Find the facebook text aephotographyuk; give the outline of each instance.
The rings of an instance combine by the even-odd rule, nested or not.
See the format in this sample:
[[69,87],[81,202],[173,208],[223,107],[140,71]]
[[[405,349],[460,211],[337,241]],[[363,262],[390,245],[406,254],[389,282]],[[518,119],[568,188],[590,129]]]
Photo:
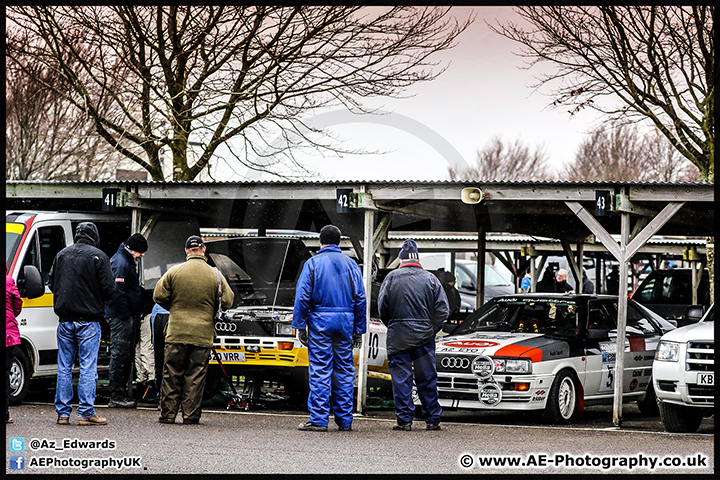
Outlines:
[[141,457],[123,457],[117,458],[113,457],[97,458],[61,458],[50,456],[31,457],[27,466],[31,468],[78,468],[82,469],[97,468],[103,469],[114,468],[119,470],[123,468],[142,468],[141,462]]
[[689,456],[670,455],[666,456],[646,455],[642,453],[631,455],[600,455],[563,453],[557,454],[500,455],[490,456],[465,453],[460,456],[459,463],[462,468],[467,469],[474,467],[482,468],[491,467],[501,467],[544,468],[552,467],[561,468],[598,468],[604,470],[618,469],[631,470],[636,468],[654,470],[661,467],[668,468],[708,468],[708,457],[700,453]]

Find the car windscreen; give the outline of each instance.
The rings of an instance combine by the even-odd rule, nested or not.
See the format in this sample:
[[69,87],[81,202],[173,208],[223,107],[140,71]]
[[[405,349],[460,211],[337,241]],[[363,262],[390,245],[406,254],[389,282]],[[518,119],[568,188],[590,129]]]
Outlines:
[[26,225],[17,223],[6,223],[6,266],[9,268],[16,253]]
[[305,263],[312,255],[302,241],[294,239],[259,237],[234,239],[206,242],[207,254],[211,263],[223,273],[235,295],[233,306],[260,306],[264,305],[293,306],[295,293],[295,285]]
[[493,300],[484,307],[476,311],[465,320],[451,333],[455,335],[490,330],[496,331],[553,334],[571,336],[577,332],[579,307],[575,302],[544,299],[510,299],[502,298]]
[[714,322],[714,311],[715,311],[714,307],[714,303],[713,303],[702,319],[702,321],[707,322]]

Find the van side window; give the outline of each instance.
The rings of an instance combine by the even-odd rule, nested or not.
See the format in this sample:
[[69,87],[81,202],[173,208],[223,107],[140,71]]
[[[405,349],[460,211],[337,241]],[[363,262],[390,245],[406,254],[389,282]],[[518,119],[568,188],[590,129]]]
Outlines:
[[55,257],[66,245],[64,230],[61,226],[54,226],[50,227],[38,228],[38,234],[40,250],[40,271],[44,284],[47,285],[49,280],[49,273]]
[[34,265],[40,271],[43,282],[47,286],[49,279],[49,274],[54,259],[58,252],[66,246],[64,231],[61,226],[41,227],[33,237],[30,243],[22,265]]

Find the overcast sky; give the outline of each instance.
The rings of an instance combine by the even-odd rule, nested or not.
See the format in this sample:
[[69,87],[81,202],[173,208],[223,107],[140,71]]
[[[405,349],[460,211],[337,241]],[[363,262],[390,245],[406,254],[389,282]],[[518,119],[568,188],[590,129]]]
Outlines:
[[[329,125],[335,136],[345,140],[345,147],[390,152],[379,155],[351,155],[342,157],[301,156],[302,163],[320,175],[311,179],[333,180],[449,180],[448,165],[475,161],[477,151],[487,145],[493,137],[498,136],[509,143],[519,139],[530,148],[544,147],[552,166],[558,169],[573,159],[576,149],[598,117],[594,112],[584,111],[571,117],[566,109],[549,109],[550,98],[530,88],[540,70],[522,68],[526,60],[512,53],[520,51],[520,45],[492,32],[486,23],[513,21],[518,24],[522,19],[509,7],[455,7],[455,15],[464,19],[472,12],[478,13],[475,22],[458,37],[458,46],[434,57],[449,67],[435,80],[414,85],[407,91],[413,98],[368,100],[368,104],[391,113],[383,117],[365,118],[363,122],[348,123],[350,116],[339,111],[329,112],[316,120]],[[247,179],[274,180],[271,176],[247,172]]]

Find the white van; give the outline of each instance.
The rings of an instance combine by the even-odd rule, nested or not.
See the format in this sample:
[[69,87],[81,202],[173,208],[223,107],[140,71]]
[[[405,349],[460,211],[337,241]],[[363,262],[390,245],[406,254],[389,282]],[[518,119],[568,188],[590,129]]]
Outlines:
[[[75,226],[83,222],[93,222],[98,228],[100,239],[100,247],[110,258],[131,234],[131,214],[6,211],[6,264],[8,274],[14,279],[23,298],[23,310],[17,318],[21,341],[16,350],[10,377],[11,388],[10,400],[13,405],[19,403],[26,396],[31,378],[55,378],[57,373],[57,347],[56,334],[58,319],[53,310],[53,295],[47,286],[49,273],[56,254],[62,249],[74,243]],[[169,267],[185,260],[184,242],[188,235],[199,233],[197,219],[179,218],[154,214],[145,223],[149,249],[143,261],[142,281],[146,290],[152,291],[156,282]],[[99,371],[106,370],[109,363],[109,328],[102,322],[103,332],[98,363]]]

